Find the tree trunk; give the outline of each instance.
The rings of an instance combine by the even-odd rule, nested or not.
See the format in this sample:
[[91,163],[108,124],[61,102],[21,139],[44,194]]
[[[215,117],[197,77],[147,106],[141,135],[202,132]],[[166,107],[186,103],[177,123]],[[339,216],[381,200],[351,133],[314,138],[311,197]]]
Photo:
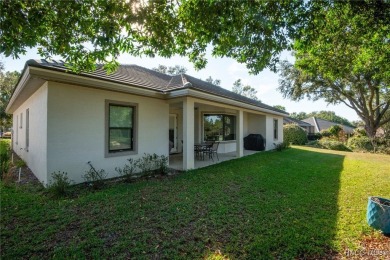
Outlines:
[[371,122],[365,122],[365,129],[368,137],[369,137],[374,150],[374,154],[376,151],[376,144],[375,137],[377,129],[376,127],[371,124],[369,123]]

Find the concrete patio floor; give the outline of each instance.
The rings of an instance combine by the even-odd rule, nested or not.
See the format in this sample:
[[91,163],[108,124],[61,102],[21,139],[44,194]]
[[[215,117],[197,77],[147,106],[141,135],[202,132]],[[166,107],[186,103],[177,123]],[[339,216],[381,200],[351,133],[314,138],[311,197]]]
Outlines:
[[[195,169],[200,168],[230,160],[235,159],[237,158],[236,153],[237,152],[232,152],[228,153],[218,153],[219,161],[214,154],[214,160],[210,159],[206,156],[205,156],[204,160],[201,159],[197,157],[194,158],[194,165]],[[177,170],[183,170],[183,156],[182,152],[177,154],[171,154],[169,157],[169,168],[171,168]],[[250,155],[259,152],[259,151],[244,150],[244,156]]]

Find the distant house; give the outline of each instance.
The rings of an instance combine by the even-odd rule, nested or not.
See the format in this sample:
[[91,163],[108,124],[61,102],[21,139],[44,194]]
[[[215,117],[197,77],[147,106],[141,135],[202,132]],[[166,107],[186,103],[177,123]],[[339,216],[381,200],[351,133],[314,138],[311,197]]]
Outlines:
[[309,128],[312,130],[308,133],[319,133],[323,130],[329,129],[331,127],[336,125],[340,125],[343,129],[343,131],[347,134],[352,134],[355,128],[350,126],[343,125],[339,123],[337,123],[322,119],[314,117],[310,117],[303,120],[302,121],[307,123],[313,126],[313,128]]
[[237,157],[244,156],[243,138],[250,134],[261,134],[266,142],[266,150],[274,149],[274,143],[283,143],[283,119],[287,113],[268,105],[245,97],[185,74],[171,76],[135,65],[121,65],[115,73],[108,74],[100,67],[94,72],[77,74],[68,71],[63,62],[40,60],[28,60],[7,107],[7,113],[13,114],[13,149],[27,164],[41,182],[48,183],[53,172],[64,171],[68,173],[69,178],[77,182],[83,182],[82,176],[88,168],[87,162],[91,161],[97,169],[103,169],[111,175],[106,177],[116,177],[115,167],[122,167],[129,158],[138,159],[146,153],[169,156],[172,151],[182,153],[182,170],[194,169],[194,144],[209,141],[219,141],[218,153],[232,153]]
[[314,126],[309,123],[296,119],[290,117],[286,117],[283,119],[283,123],[284,125],[289,124],[296,124],[302,128],[308,133],[314,133]]

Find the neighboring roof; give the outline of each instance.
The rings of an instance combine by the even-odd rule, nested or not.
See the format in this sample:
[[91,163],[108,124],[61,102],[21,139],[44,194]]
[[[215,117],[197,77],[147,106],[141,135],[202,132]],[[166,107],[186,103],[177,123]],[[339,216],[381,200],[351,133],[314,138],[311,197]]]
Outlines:
[[309,123],[299,120],[289,117],[284,117],[283,119],[283,123],[286,124],[297,124],[302,127],[307,127],[314,126]]
[[328,129],[333,126],[335,125],[339,125],[343,128],[344,132],[348,133],[352,133],[354,129],[354,127],[352,127],[340,124],[340,123],[333,122],[326,120],[314,117],[310,117],[303,120],[302,121],[306,122],[315,126],[316,132],[320,132],[320,131]]
[[[92,72],[83,72],[78,75],[112,82],[144,88],[165,93],[183,89],[192,89],[227,98],[276,112],[286,114],[286,112],[260,102],[235,93],[223,88],[201,80],[186,74],[171,76],[149,69],[135,65],[120,65],[117,71],[111,74],[107,74],[101,65],[98,65],[98,69]],[[65,66],[64,61],[59,61],[40,59],[42,60],[28,60],[25,65],[42,68],[64,72],[71,73]]]

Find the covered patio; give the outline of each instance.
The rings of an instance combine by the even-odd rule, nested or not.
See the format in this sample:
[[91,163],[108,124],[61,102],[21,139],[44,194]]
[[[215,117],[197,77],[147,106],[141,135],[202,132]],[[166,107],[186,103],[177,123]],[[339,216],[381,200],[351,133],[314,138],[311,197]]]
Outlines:
[[[201,168],[220,163],[226,161],[239,158],[237,157],[237,152],[230,152],[228,153],[218,153],[219,161],[215,156],[212,161],[212,159],[205,157],[207,158],[202,159],[198,157],[194,157],[194,169],[196,169]],[[170,168],[181,171],[184,170],[183,167],[183,156],[182,152],[177,154],[171,154],[169,157],[169,168]],[[251,155],[259,152],[257,151],[244,150],[244,152],[243,156]]]
[[[176,97],[169,100],[169,136],[170,146],[169,167],[178,170],[189,170],[203,167],[252,154],[258,152],[244,149],[244,137],[250,134],[254,134],[261,135],[264,139],[264,150],[268,150],[273,149],[274,145],[282,140],[282,117],[255,110],[253,106],[241,103],[231,100],[224,100],[224,103],[209,100],[199,97],[195,98],[186,96],[188,97]],[[214,161],[210,158],[201,159],[197,157],[193,147],[206,142],[218,142],[218,153],[219,161],[214,155]]]

